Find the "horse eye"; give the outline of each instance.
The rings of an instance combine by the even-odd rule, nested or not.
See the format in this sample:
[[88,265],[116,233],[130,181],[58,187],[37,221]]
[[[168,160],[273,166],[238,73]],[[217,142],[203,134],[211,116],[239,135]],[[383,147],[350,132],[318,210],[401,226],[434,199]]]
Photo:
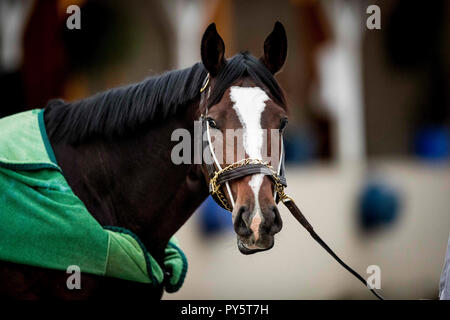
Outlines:
[[211,128],[217,129],[217,125],[214,119],[211,118],[207,118],[208,123]]
[[282,132],[285,128],[288,122],[288,119],[287,118],[283,118],[281,119],[280,120],[280,126],[279,131]]

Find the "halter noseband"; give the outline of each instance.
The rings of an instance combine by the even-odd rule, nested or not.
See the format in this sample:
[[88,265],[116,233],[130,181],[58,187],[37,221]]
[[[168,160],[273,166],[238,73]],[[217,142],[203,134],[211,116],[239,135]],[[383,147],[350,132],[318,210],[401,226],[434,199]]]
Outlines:
[[[283,139],[281,138],[282,148],[278,169],[276,172],[268,163],[258,159],[245,158],[223,168],[221,167],[212,147],[209,124],[207,120],[207,116],[208,110],[207,101],[210,95],[210,75],[208,74],[204,81],[200,90],[200,108],[204,105],[204,114],[201,115],[202,127],[202,151],[208,150],[206,155],[212,159],[204,163],[208,172],[209,178],[209,192],[218,205],[231,212],[234,205],[234,200],[228,182],[236,179],[255,174],[263,174],[269,176],[274,184],[275,188],[274,195],[277,204],[281,201],[289,210],[296,219],[325,250],[342,266],[353,275],[368,288],[379,300],[385,300],[375,290],[368,285],[367,281],[338,257],[333,251],[318,235],[297,206],[292,198],[285,194],[284,189],[287,185],[284,175],[284,152]],[[224,185],[231,201],[231,207],[221,189]],[[204,138],[205,133],[207,137],[206,142]]]

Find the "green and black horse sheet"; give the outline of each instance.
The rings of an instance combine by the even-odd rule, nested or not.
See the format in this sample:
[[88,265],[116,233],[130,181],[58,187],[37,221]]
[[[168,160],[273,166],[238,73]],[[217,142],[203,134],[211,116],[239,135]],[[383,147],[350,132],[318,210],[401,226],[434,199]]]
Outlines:
[[65,179],[62,171],[57,163],[47,135],[43,118],[43,110],[36,109],[0,119],[0,260],[52,269],[65,270],[70,266],[75,265],[79,267],[81,272],[133,281],[158,285],[164,281],[164,275],[167,270],[171,276],[165,283],[166,292],[176,292],[183,283],[187,268],[187,261],[175,238],[171,239],[165,251],[164,265],[160,266],[146,249],[137,236],[130,231],[119,227],[102,226],[91,215],[83,203],[74,193]]

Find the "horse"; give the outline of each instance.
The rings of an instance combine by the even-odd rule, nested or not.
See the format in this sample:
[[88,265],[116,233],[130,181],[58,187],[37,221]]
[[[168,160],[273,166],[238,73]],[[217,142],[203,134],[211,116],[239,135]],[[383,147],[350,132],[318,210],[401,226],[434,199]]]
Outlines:
[[[264,138],[258,135],[265,130],[283,131],[287,122],[287,107],[283,92],[274,76],[284,65],[287,54],[287,40],[285,28],[277,21],[263,44],[263,54],[259,59],[247,52],[240,52],[229,59],[225,59],[225,45],[213,22],[204,32],[200,45],[201,61],[186,69],[172,71],[145,79],[141,82],[105,91],[75,102],[51,100],[44,109],[44,123],[56,160],[73,192],[85,205],[91,215],[103,226],[117,226],[127,228],[136,234],[157,262],[161,263],[168,241],[191,216],[209,194],[208,186],[211,178],[206,163],[190,163],[174,164],[171,158],[176,141],[171,140],[174,130],[182,128],[194,135],[194,122],[207,114],[208,131],[225,133],[226,129],[241,129],[243,134],[244,158],[260,158]],[[70,291],[66,286],[67,272],[0,261],[0,295],[20,299],[102,299],[122,297],[132,298],[161,299],[164,286],[151,287],[146,284],[85,273],[81,275],[82,289]],[[282,228],[282,221],[274,197],[275,185],[267,175],[254,173],[228,181],[221,189],[227,202],[232,204],[232,218],[239,251],[244,254],[251,254],[273,248],[275,236]],[[224,167],[232,164],[224,158],[220,160]],[[207,86],[208,95],[202,94]],[[225,137],[222,145],[228,144]]]

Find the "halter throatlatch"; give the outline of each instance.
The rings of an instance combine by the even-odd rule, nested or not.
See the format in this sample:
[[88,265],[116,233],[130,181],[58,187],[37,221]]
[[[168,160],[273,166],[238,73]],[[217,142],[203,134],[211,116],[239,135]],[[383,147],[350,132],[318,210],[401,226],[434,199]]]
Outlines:
[[[342,266],[366,286],[380,301],[385,299],[368,285],[367,281],[338,257],[333,251],[318,235],[290,196],[286,195],[284,189],[287,185],[284,175],[284,147],[282,142],[282,149],[279,166],[276,172],[271,165],[259,159],[245,158],[223,168],[216,157],[212,146],[207,117],[208,108],[207,103],[210,93],[210,76],[208,74],[204,81],[200,90],[201,95],[200,102],[200,106],[205,106],[205,113],[201,115],[202,123],[202,150],[209,150],[209,156],[211,156],[213,161],[209,161],[205,163],[206,168],[209,176],[209,192],[218,205],[231,212],[234,206],[234,200],[228,182],[236,179],[255,174],[263,174],[268,176],[274,184],[274,196],[277,203],[282,202],[296,219],[325,250]],[[231,205],[222,190],[223,186],[227,190]],[[207,137],[206,141],[203,137],[205,133]]]

